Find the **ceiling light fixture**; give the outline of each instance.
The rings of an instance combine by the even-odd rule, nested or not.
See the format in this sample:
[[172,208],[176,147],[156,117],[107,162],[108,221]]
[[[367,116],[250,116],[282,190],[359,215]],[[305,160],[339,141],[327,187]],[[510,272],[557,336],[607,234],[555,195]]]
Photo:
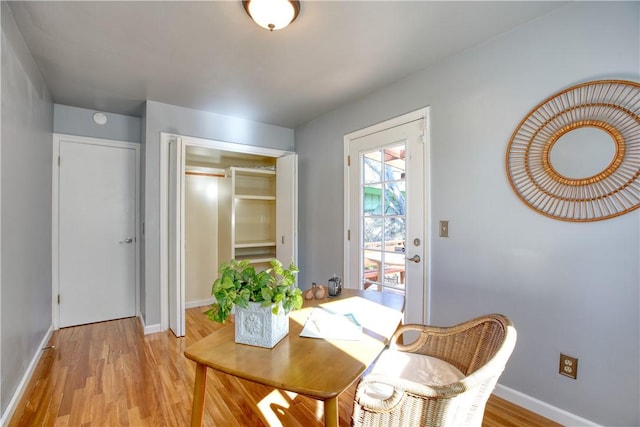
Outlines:
[[296,0],[244,0],[242,3],[247,13],[258,25],[271,31],[282,29],[287,26],[296,19],[300,11],[300,1]]

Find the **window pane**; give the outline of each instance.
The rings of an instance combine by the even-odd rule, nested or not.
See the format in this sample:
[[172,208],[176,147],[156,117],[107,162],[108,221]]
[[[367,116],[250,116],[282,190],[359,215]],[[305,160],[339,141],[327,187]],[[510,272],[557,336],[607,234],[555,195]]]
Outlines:
[[405,145],[385,149],[384,153],[385,163],[385,179],[388,181],[396,181],[404,178],[405,166]]
[[363,280],[364,282],[375,283],[381,280],[380,268],[381,264],[381,251],[366,250],[364,251]]
[[404,244],[406,231],[405,217],[400,218],[385,218],[385,242],[386,250],[392,250],[398,252],[402,252],[402,249],[396,249],[396,247],[404,248]]
[[382,188],[381,184],[370,184],[363,187],[363,215],[365,216],[382,215]]
[[363,240],[365,248],[374,248],[379,249],[381,248],[382,234],[382,230],[383,222],[382,218],[373,218],[365,217],[364,220]]
[[363,184],[378,183],[382,181],[382,172],[381,153],[378,151],[375,152],[364,154],[363,163]]
[[385,184],[385,212],[386,215],[397,215],[404,216],[406,213],[406,200],[405,181],[393,182]]
[[[404,289],[405,269],[405,257],[403,251],[404,247],[403,243],[397,246],[389,245],[386,248],[387,252],[383,252],[384,262],[384,277],[383,282],[385,286],[397,289]],[[389,250],[393,250],[393,252],[389,252]]]

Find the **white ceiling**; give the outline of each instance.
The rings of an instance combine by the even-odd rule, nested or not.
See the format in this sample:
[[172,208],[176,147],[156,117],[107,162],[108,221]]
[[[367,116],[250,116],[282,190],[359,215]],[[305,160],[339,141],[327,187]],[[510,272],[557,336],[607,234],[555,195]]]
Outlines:
[[239,1],[162,1],[116,2],[74,1],[11,2],[10,7],[27,44],[43,75],[56,103],[129,115],[139,115],[143,101],[147,99],[293,128],[341,105],[400,79],[443,59],[487,40],[563,5],[559,2],[521,1],[473,2],[399,1],[302,1],[301,14],[292,25],[273,34],[251,22]]

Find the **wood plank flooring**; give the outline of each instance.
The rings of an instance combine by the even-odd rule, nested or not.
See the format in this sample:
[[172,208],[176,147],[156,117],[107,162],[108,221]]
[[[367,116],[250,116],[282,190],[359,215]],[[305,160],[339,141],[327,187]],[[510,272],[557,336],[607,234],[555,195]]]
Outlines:
[[[188,426],[190,421],[195,365],[184,357],[183,352],[188,345],[220,328],[219,324],[210,321],[202,314],[203,308],[187,309],[187,337],[176,338],[170,331],[144,336],[139,320],[132,318],[62,329],[54,332],[49,344],[56,347],[45,350],[25,393],[8,426]],[[279,391],[208,370],[204,421],[206,426],[321,426],[323,422],[322,402],[292,393]],[[492,395],[488,402],[483,427],[514,426],[555,426],[559,425]],[[342,427],[350,424],[354,385],[339,397],[339,420]]]

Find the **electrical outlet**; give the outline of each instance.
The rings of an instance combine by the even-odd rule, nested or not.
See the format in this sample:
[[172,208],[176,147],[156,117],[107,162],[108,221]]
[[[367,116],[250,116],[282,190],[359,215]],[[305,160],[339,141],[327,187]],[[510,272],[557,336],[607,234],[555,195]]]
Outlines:
[[575,379],[577,379],[578,358],[573,357],[560,353],[559,374]]

